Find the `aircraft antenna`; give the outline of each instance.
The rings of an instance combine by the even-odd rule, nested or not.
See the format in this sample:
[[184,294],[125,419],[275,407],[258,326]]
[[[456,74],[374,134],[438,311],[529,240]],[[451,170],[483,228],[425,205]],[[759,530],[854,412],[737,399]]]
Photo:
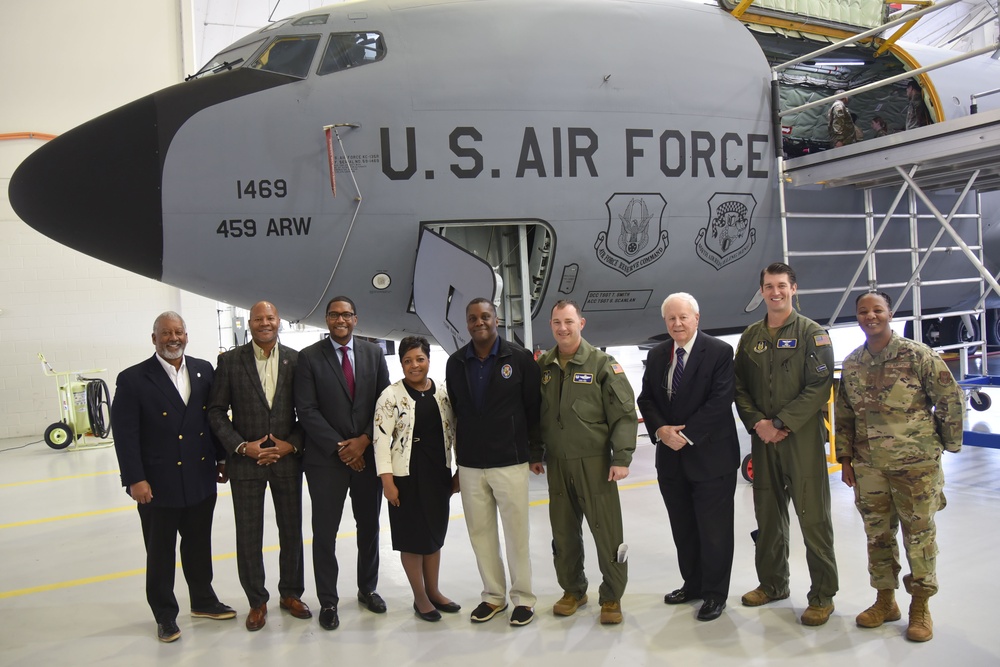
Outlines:
[[[299,319],[307,319],[318,309],[331,285],[338,268],[351,235],[360,210],[360,206],[363,199],[350,161],[348,157],[338,130],[339,127],[360,128],[360,123],[337,123],[322,127],[328,138],[331,130],[335,136],[343,154],[357,194],[355,200],[356,206],[347,233],[328,281],[311,310]],[[334,196],[336,196],[333,153],[330,146],[329,158],[330,156],[331,184]]]

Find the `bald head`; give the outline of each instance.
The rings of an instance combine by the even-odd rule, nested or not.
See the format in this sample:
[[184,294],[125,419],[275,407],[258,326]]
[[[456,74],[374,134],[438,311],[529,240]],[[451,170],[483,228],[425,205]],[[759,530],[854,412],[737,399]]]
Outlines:
[[251,308],[249,326],[252,339],[264,352],[269,352],[277,342],[278,334],[280,327],[280,318],[277,308],[272,303],[265,301],[260,301]]

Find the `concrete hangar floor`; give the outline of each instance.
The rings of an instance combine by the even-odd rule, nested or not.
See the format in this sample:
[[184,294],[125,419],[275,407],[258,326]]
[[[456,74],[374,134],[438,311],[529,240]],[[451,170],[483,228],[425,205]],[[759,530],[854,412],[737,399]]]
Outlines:
[[[27,437],[0,442],[0,665],[106,665],[365,664],[374,666],[499,664],[551,667],[613,665],[955,665],[971,667],[1000,664],[1000,636],[996,624],[996,601],[1000,588],[995,561],[1000,550],[996,518],[1000,500],[1000,451],[973,447],[945,457],[948,508],[938,515],[940,593],[930,600],[936,634],[931,642],[917,645],[904,640],[907,595],[899,593],[904,619],[870,631],[856,628],[853,617],[875,599],[867,579],[864,532],[849,489],[833,474],[831,484],[840,584],[835,613],[827,625],[812,629],[799,624],[808,585],[804,551],[795,521],[791,549],[791,598],[760,608],[742,608],[738,596],[756,586],[750,531],[755,527],[751,486],[741,480],[736,491],[736,553],[729,603],[721,619],[705,624],[695,619],[698,603],[667,607],[662,596],[681,584],[666,514],[655,480],[654,448],[642,434],[629,478],[620,483],[630,566],[622,626],[599,626],[597,596],[600,574],[587,530],[591,602],[569,618],[554,617],[550,609],[561,593],[552,568],[545,478],[531,479],[531,541],[534,589],[539,599],[535,621],[526,627],[513,628],[501,617],[474,626],[467,615],[478,604],[481,585],[457,495],[452,500],[452,519],[443,553],[442,591],[464,607],[435,625],[417,619],[398,555],[392,550],[384,511],[380,591],[390,608],[386,615],[373,615],[355,602],[353,564],[356,555],[353,520],[346,510],[337,549],[342,563],[340,629],[324,632],[315,620],[297,620],[278,609],[276,586],[278,567],[277,536],[272,518],[265,521],[265,561],[272,598],[266,628],[251,634],[243,628],[248,606],[237,577],[232,505],[228,489],[221,486],[214,527],[215,587],[221,599],[239,611],[236,621],[195,620],[186,614],[187,596],[180,571],[177,583],[182,639],[172,644],[159,644],[144,594],[144,555],[135,507],[121,489],[113,448],[57,452]],[[317,612],[310,552],[310,505],[305,494],[306,602]],[[636,385],[641,377],[644,353],[613,350]],[[969,414],[972,421],[990,420],[990,412]],[[1000,432],[1000,418],[993,417],[993,432]],[[993,405],[1000,405],[1000,392],[993,391]]]

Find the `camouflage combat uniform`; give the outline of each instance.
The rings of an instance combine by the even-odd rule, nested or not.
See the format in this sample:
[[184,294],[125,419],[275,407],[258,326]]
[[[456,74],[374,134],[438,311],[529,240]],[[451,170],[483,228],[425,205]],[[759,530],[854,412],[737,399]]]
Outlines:
[[[749,326],[742,335],[735,353],[735,402],[739,416],[751,437],[754,474],[753,483],[754,508],[759,531],[755,548],[755,564],[761,588],[771,598],[787,597],[789,582],[789,500],[793,502],[806,548],[806,557],[811,580],[808,601],[813,606],[829,606],[839,587],[830,504],[829,477],[825,451],[826,433],[822,418],[822,408],[829,401],[834,360],[829,334],[819,324],[793,311],[772,338],[767,326],[767,318]],[[776,418],[783,421],[790,434],[776,444],[764,443],[753,429],[760,420]]]
[[833,104],[829,112],[828,123],[828,127],[830,139],[830,146],[835,147],[838,142],[842,145],[854,144],[858,139],[856,133],[854,123],[850,113],[843,101],[837,100]]
[[931,348],[893,333],[889,344],[874,357],[863,344],[845,359],[835,410],[836,450],[838,459],[851,457],[854,470],[856,505],[864,521],[867,538],[871,586],[878,590],[897,589],[900,566],[896,532],[902,524],[903,540],[912,575],[912,592],[929,596],[938,590],[935,565],[937,551],[934,513],[943,507],[943,478],[940,460],[943,448],[956,453],[961,449],[965,398],[946,365]]

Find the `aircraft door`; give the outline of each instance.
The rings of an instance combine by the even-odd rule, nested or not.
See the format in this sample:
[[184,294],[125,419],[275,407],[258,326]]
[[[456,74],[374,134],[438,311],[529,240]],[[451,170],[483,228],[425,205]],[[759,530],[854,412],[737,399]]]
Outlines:
[[417,315],[442,348],[450,355],[470,340],[465,322],[465,308],[470,300],[481,295],[489,295],[495,299],[499,291],[497,277],[489,263],[429,229],[423,228],[419,239],[413,279],[413,304]]

